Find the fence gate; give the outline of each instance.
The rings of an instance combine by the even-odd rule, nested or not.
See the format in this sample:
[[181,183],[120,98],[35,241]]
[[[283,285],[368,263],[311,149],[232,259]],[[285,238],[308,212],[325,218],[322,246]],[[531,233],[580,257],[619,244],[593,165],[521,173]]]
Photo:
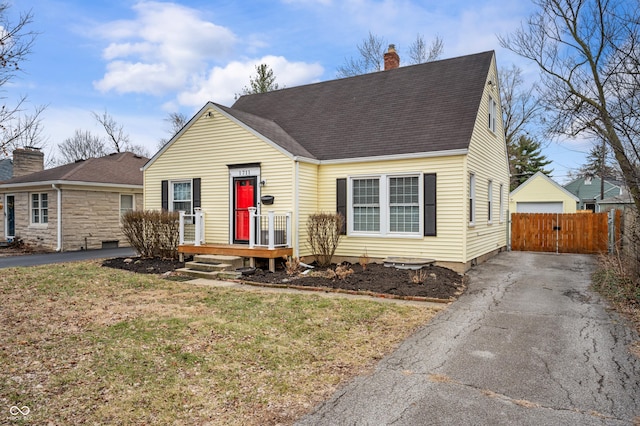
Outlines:
[[600,253],[612,249],[616,241],[620,241],[620,230],[621,212],[617,210],[608,213],[585,213],[567,214],[545,213],[511,213],[511,249],[518,251],[535,251],[565,253]]

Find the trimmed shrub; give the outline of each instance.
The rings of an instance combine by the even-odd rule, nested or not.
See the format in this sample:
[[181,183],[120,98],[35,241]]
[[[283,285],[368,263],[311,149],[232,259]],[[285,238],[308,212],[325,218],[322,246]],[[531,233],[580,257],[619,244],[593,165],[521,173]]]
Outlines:
[[337,248],[341,235],[341,231],[344,219],[342,215],[338,213],[316,213],[309,216],[307,223],[308,242],[317,263],[321,267],[326,267],[330,265],[334,254]]
[[127,211],[122,218],[122,231],[132,247],[143,257],[156,257],[174,259],[178,258],[179,228],[179,214],[176,212],[144,210]]

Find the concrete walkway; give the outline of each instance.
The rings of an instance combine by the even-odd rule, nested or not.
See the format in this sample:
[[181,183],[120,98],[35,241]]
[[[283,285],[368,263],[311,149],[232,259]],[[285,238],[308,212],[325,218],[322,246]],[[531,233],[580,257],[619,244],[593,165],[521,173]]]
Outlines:
[[299,421],[299,425],[630,425],[640,420],[640,360],[629,353],[629,346],[639,338],[625,321],[607,310],[603,301],[588,289],[595,258],[590,256],[509,252],[501,254],[471,271],[469,288],[461,298],[401,345],[399,349],[379,363],[372,375],[359,378],[340,390],[308,416]]

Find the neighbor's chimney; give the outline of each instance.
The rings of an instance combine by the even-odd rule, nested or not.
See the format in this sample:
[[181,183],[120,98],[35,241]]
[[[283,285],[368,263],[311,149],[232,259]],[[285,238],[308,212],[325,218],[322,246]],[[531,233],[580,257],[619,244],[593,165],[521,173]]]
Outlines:
[[390,43],[388,50],[384,55],[384,70],[394,69],[400,67],[400,59],[395,49],[395,45]]
[[17,177],[27,175],[36,172],[44,170],[44,154],[39,148],[29,147],[13,150],[13,177]]

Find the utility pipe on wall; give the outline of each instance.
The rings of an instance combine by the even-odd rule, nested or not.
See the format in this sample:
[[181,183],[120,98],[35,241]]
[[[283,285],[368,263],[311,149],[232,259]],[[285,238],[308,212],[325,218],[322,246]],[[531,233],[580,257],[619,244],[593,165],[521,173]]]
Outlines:
[[53,189],[57,190],[57,245],[56,252],[62,251],[62,207],[61,209],[62,199],[61,190],[56,184],[52,184]]

